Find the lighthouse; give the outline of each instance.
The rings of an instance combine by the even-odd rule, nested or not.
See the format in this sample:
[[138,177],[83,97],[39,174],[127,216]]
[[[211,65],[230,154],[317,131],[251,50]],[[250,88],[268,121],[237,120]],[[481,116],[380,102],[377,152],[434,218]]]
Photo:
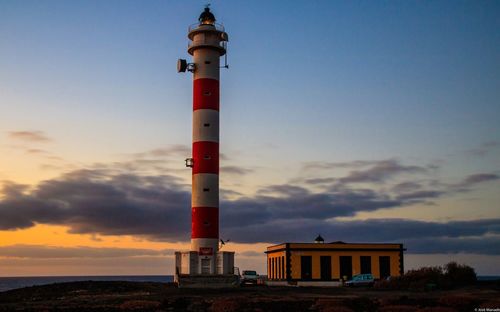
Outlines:
[[190,71],[193,75],[193,104],[192,127],[192,156],[184,161],[187,167],[192,169],[191,225],[191,246],[190,251],[176,252],[176,278],[182,285],[183,278],[191,280],[197,276],[213,276],[234,275],[234,252],[219,251],[219,135],[220,85],[219,81],[220,71],[220,58],[226,55],[226,44],[228,40],[228,36],[223,26],[217,23],[214,15],[207,6],[198,18],[198,22],[188,27],[188,36],[189,42],[187,51],[192,57],[192,63],[182,59],[178,60],[177,68],[178,72]]

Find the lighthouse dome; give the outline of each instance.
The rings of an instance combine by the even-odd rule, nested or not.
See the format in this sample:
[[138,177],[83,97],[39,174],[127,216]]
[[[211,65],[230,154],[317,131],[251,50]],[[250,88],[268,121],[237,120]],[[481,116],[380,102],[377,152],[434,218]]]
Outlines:
[[198,21],[199,19],[200,24],[207,24],[212,25],[214,24],[216,20],[214,15],[210,12],[210,8],[208,7],[206,7],[202,13],[200,15]]

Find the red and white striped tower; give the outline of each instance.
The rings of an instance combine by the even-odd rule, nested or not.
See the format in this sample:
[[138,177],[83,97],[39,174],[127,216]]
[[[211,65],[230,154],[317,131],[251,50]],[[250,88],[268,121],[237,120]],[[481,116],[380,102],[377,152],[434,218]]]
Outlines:
[[186,165],[192,168],[192,218],[191,251],[199,253],[200,259],[199,267],[202,274],[214,274],[216,270],[216,259],[219,243],[219,73],[220,69],[219,58],[226,53],[226,47],[227,35],[224,31],[223,27],[215,23],[215,18],[207,6],[199,18],[199,22],[189,28],[188,37],[191,41],[188,47],[188,53],[192,55],[193,63],[188,64],[181,59],[179,71],[189,70],[193,72],[193,119],[192,158],[186,160]]

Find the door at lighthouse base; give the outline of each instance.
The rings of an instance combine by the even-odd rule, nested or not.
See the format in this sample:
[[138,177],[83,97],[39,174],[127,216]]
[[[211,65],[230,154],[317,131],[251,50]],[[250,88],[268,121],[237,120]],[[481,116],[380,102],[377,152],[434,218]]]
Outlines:
[[201,259],[201,274],[210,274],[211,272],[211,263],[210,259]]

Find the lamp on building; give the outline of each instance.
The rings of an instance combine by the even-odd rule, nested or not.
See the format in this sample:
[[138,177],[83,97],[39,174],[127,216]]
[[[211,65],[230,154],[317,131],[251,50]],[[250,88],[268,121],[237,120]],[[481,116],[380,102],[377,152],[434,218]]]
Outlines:
[[187,158],[186,157],[185,162],[186,167],[191,167],[191,169],[194,165],[194,159],[192,158]]
[[316,243],[324,243],[324,239],[320,236],[322,235],[318,235],[314,241]]

